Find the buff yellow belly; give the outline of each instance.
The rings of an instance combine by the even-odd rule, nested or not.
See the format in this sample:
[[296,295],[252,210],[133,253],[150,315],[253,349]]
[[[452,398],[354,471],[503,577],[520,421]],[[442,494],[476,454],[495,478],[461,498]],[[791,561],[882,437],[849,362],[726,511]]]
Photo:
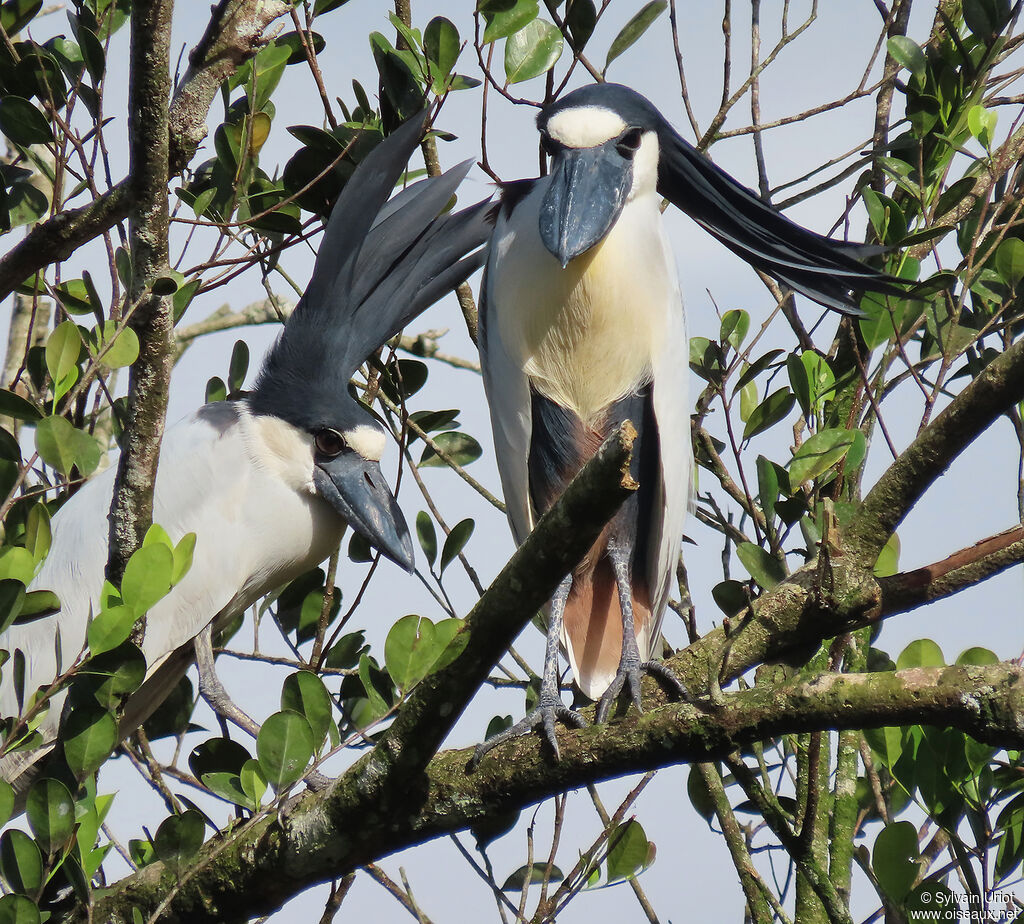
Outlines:
[[656,197],[650,196],[627,203],[613,228],[600,243],[562,268],[541,243],[532,214],[519,226],[527,229],[508,242],[507,255],[495,263],[498,272],[493,291],[502,295],[497,317],[503,340],[539,392],[564,407],[570,408],[586,423],[598,422],[606,407],[649,381],[651,357],[661,348],[667,328],[665,312],[675,304],[672,282],[665,271]]

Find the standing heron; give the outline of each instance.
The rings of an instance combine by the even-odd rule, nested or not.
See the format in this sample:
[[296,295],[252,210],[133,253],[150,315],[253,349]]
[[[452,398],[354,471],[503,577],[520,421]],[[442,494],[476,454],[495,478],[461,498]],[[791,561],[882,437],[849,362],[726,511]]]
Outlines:
[[[411,533],[378,465],[387,443],[384,427],[348,393],[350,378],[368,355],[482,264],[482,247],[490,233],[485,201],[455,214],[444,212],[471,162],[414,185],[388,200],[423,132],[424,116],[407,121],[362,161],[340,195],[326,228],[309,285],[267,357],[253,390],[241,400],[208,404],[170,429],[163,439],[152,515],[176,543],[189,532],[196,536],[194,561],[188,573],[148,613],[142,649],[147,665],[147,679],[127,702],[121,725],[122,736],[140,725],[176,685],[193,659],[193,645],[263,596],[324,560],[337,548],[347,525],[408,572],[414,569]],[[0,647],[24,657],[24,690],[28,695],[53,681],[85,647],[90,614],[97,613],[107,554],[106,519],[111,503],[116,465],[79,490],[54,517],[51,549],[31,588],[54,590],[62,604],[59,613],[24,625],[14,625],[0,637]],[[55,693],[40,727],[44,747],[0,757],[0,775],[23,793],[56,737],[65,693]],[[19,703],[10,670],[4,670],[0,711],[5,716],[18,716]]]
[[692,477],[688,398],[688,343],[676,268],[660,215],[664,196],[751,265],[831,309],[857,313],[856,289],[892,290],[886,276],[860,262],[878,249],[831,240],[794,224],[701,155],[678,134],[646,98],[624,86],[598,83],[575,91],[542,109],[536,122],[552,167],[549,176],[506,184],[489,252],[481,297],[480,352],[500,474],[515,540],[521,542],[607,435],[628,418],[637,430],[632,473],[640,484],[575,571],[563,580],[550,603],[545,661],[538,705],[523,720],[478,748],[478,758],[497,743],[539,727],[557,754],[555,719],[582,726],[584,719],[561,702],[558,681],[558,645],[564,647],[580,690],[598,703],[597,720],[604,720],[624,686],[639,709],[641,672],[651,672],[682,694],[679,679],[653,658],[682,540]]

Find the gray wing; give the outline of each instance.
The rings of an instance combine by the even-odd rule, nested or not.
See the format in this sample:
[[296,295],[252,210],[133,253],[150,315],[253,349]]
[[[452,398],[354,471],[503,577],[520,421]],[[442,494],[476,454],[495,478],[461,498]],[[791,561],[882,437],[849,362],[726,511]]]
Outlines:
[[675,304],[669,306],[667,334],[661,352],[653,358],[653,402],[660,443],[661,473],[664,502],[657,541],[651,543],[647,565],[649,585],[651,589],[653,625],[645,638],[637,638],[640,649],[649,657],[657,655],[657,644],[680,553],[685,523],[693,492],[693,467],[690,420],[688,348],[683,307],[673,255],[663,228],[661,238],[665,261],[671,269]]
[[534,520],[530,499],[528,461],[532,430],[532,420],[529,382],[524,370],[510,356],[500,338],[496,318],[499,311],[514,311],[516,306],[501,303],[492,290],[493,266],[501,239],[509,230],[504,208],[498,217],[488,254],[481,291],[479,311],[479,347],[483,380],[489,408],[497,464],[512,532],[517,544],[521,544],[533,528]]

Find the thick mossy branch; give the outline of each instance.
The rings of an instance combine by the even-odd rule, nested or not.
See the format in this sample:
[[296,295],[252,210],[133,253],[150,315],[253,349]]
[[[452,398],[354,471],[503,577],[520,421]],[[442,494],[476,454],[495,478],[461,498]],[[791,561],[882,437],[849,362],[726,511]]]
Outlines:
[[[720,626],[666,661],[683,679],[688,689],[697,694],[708,689],[712,674],[716,672],[722,685],[768,660],[789,654],[799,663],[805,662],[824,640],[875,621],[881,614],[881,589],[870,571],[860,567],[851,555],[833,556],[826,566],[817,559],[757,598],[746,615],[734,618],[728,636]],[[644,700],[665,701],[665,694],[653,679],[644,678]]]
[[866,566],[871,567],[891,535],[923,494],[960,454],[1000,416],[1024,398],[1024,340],[1020,340],[996,357],[917,437],[873,486],[843,532],[844,545]]
[[[262,35],[273,20],[284,14],[291,6],[281,0],[223,0],[215,6],[204,37],[190,56],[190,68],[174,94],[169,117],[169,153],[170,175],[177,175],[188,164],[207,132],[206,120],[209,107],[221,82],[245,60],[257,52],[264,41]],[[128,218],[131,202],[129,180],[125,179],[87,205],[76,209],[65,209],[47,220],[36,223],[26,236],[0,259],[0,300],[7,297],[20,283],[47,265],[67,259],[81,246]],[[166,105],[167,94],[160,99]]]
[[[441,753],[386,802],[379,801],[349,775],[331,792],[305,794],[289,812],[285,824],[265,819],[205,846],[202,858],[166,906],[167,919],[198,923],[244,919],[271,911],[288,898],[318,881],[336,878],[377,858],[444,834],[462,830],[494,814],[518,810],[560,792],[610,778],[682,762],[707,761],[780,734],[923,723],[954,727],[996,747],[1024,748],[1024,668],[1001,664],[983,667],[926,668],[866,674],[826,674],[778,688],[757,688],[727,696],[718,708],[674,703],[622,721],[560,735],[561,759],[555,764],[532,737],[510,742],[484,758],[476,772],[468,772],[471,749]],[[157,863],[118,883],[93,907],[93,920],[130,923],[134,907],[148,916],[178,883],[178,875]],[[65,920],[86,920],[84,911]]]

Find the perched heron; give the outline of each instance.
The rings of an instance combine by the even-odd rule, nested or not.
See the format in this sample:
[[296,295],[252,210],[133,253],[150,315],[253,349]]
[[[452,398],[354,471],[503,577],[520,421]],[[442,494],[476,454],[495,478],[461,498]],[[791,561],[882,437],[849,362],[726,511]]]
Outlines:
[[[193,641],[329,556],[339,544],[347,524],[407,572],[415,567],[412,536],[378,465],[386,444],[386,430],[348,392],[350,377],[369,354],[483,263],[483,246],[492,230],[485,201],[457,213],[442,213],[471,165],[470,160],[436,178],[423,180],[388,200],[423,131],[424,116],[403,124],[364,159],[344,188],[327,225],[308,287],[267,357],[253,390],[243,399],[208,404],[167,431],[163,441],[154,497],[154,518],[176,542],[190,531],[197,535],[193,563],[185,577],[148,612],[143,648],[148,668],[146,681],[127,703],[121,728],[124,735],[140,725],[177,684],[193,658]],[[0,647],[25,655],[25,698],[66,670],[85,645],[90,612],[97,613],[107,554],[107,513],[110,508],[116,465],[87,483],[54,517],[51,550],[31,587],[55,591],[61,602],[60,613],[9,629],[0,639]],[[0,774],[22,793],[34,776],[33,768],[49,747],[0,757]],[[55,739],[65,693],[55,694],[40,729],[46,745]],[[19,714],[11,669],[3,671],[0,710],[5,717]]]
[[564,647],[580,690],[598,703],[597,718],[602,721],[625,686],[639,709],[641,671],[652,672],[682,693],[680,681],[653,658],[681,544],[692,479],[688,398],[688,345],[677,273],[659,210],[664,196],[747,262],[831,309],[857,313],[856,289],[894,291],[885,275],[860,261],[878,249],[829,239],[796,225],[722,171],[682,139],[647,99],[625,86],[600,84],[579,89],[542,109],[537,120],[542,145],[552,162],[549,176],[506,184],[485,270],[480,316],[480,352],[500,474],[514,537],[519,543],[612,429],[628,418],[638,431],[632,470],[640,485],[575,572],[564,579],[551,602],[539,704],[525,719],[478,748],[478,758],[496,744],[539,726],[557,754],[555,719],[581,726],[583,717],[563,705],[558,690],[558,650]]

